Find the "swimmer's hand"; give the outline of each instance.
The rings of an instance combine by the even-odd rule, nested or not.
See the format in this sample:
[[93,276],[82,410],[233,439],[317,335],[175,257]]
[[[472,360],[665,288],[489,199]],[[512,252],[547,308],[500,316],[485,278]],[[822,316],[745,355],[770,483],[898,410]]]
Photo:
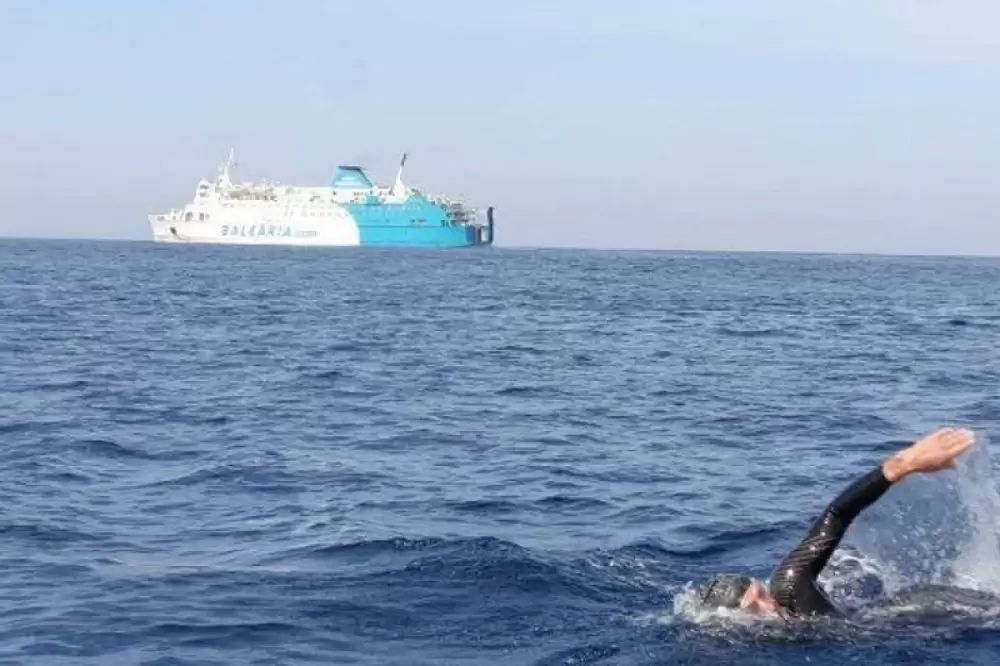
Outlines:
[[882,466],[883,473],[889,482],[895,482],[912,473],[929,473],[954,467],[954,459],[974,445],[974,434],[971,430],[955,428],[942,428],[924,437],[885,461]]

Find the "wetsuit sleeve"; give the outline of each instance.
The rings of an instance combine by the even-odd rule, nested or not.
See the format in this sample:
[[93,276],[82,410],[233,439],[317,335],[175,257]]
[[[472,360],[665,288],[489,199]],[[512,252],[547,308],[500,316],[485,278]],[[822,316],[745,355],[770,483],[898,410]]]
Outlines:
[[781,606],[795,614],[826,614],[835,613],[836,609],[816,582],[818,577],[851,524],[863,510],[879,499],[893,485],[885,477],[880,466],[848,486],[826,509],[813,525],[806,536],[782,561],[771,577],[770,590],[771,594]]

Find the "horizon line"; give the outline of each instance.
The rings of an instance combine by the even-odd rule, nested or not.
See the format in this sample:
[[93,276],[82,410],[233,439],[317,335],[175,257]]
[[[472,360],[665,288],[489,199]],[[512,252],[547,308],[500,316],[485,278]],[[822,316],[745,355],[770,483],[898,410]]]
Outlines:
[[449,252],[456,250],[488,251],[492,249],[502,250],[531,251],[621,252],[630,253],[772,255],[826,256],[839,257],[974,259],[1000,259],[1000,251],[993,253],[954,253],[896,252],[851,250],[785,249],[731,249],[612,246],[606,247],[565,245],[495,244],[488,248],[400,248],[369,246],[348,247],[328,246],[234,245],[222,243],[157,243],[151,239],[139,238],[35,236],[0,235],[0,243],[9,241],[28,242],[134,243],[162,246],[200,245],[216,247],[264,247],[268,248],[291,247],[296,249],[327,250],[335,249],[356,250],[388,250]]

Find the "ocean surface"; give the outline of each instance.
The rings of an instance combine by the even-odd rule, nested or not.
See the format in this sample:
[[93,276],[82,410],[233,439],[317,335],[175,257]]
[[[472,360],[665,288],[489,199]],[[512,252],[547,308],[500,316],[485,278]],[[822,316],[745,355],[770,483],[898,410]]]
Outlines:
[[[1000,608],[880,604],[909,584],[934,581],[1000,593],[999,507],[991,446],[1000,416],[1000,260],[985,259],[487,249],[448,251],[154,246],[148,243],[9,241],[0,241],[0,664],[399,664],[580,665],[723,664],[996,664],[1000,658]],[[718,570],[765,576],[839,490],[914,438],[947,423],[973,427],[980,444],[955,470],[907,480],[859,518],[823,578],[849,618],[798,625],[698,608],[690,589]]]

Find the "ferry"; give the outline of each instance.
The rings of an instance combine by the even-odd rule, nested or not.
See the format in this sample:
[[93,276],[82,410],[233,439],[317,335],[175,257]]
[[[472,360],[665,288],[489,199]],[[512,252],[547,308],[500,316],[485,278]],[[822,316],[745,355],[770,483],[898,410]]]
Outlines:
[[200,179],[191,201],[181,208],[148,216],[154,241],[168,243],[200,243],[268,245],[363,246],[407,246],[429,248],[488,246],[494,243],[493,207],[488,207],[484,213],[450,197],[429,195],[403,184],[402,176],[407,154],[403,154],[393,185],[389,187],[376,184],[361,166],[339,165],[328,186],[299,186],[270,183],[236,183],[232,178],[234,155],[231,150],[228,159],[218,170],[214,181]]

